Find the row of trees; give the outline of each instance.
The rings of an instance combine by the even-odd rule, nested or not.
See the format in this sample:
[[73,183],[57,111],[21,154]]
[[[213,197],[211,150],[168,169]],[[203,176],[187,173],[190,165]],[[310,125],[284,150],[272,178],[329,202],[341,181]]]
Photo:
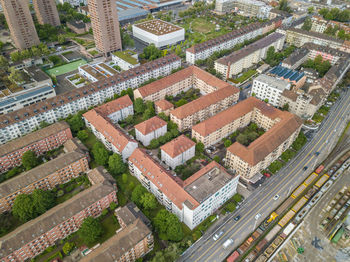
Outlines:
[[329,20],[334,20],[342,22],[349,22],[350,20],[350,10],[348,9],[341,10],[337,8],[327,9],[329,8],[323,8],[319,10],[319,13],[324,19]]
[[314,60],[310,59],[307,60],[303,65],[303,67],[307,68],[311,68],[316,70],[319,73],[320,77],[323,77],[328,71],[331,67],[331,63],[327,60],[323,60],[322,56],[320,55],[318,55]]
[[60,19],[61,23],[65,23],[72,20],[81,20],[86,23],[90,22],[90,18],[82,14],[77,12],[75,8],[71,6],[68,2],[65,2],[65,3],[57,5],[57,8],[60,14]]
[[324,34],[338,38],[342,40],[350,40],[350,33],[346,33],[344,29],[342,29],[337,25],[335,26],[328,26],[324,32]]
[[37,46],[33,46],[32,48],[19,51],[11,53],[10,57],[12,61],[17,62],[15,61],[20,61],[24,59],[30,58],[36,56],[40,57],[43,56],[49,55],[51,52],[48,48],[44,43],[41,43]]

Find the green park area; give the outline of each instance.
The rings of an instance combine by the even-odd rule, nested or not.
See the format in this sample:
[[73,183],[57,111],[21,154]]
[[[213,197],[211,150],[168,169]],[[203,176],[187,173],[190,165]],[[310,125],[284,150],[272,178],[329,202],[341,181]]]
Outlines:
[[81,59],[61,66],[51,68],[47,70],[47,73],[51,76],[57,76],[71,72],[77,69],[78,69],[78,67],[88,63],[85,60]]

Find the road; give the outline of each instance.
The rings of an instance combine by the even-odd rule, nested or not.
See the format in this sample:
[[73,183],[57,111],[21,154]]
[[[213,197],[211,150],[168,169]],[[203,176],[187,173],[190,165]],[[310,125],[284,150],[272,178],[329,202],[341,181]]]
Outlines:
[[[349,118],[350,106],[350,90],[348,89],[333,107],[312,140],[308,142],[299,154],[277,174],[271,177],[263,186],[259,188],[249,197],[244,202],[241,207],[232,214],[228,215],[215,231],[211,230],[192,246],[180,257],[178,261],[195,262],[204,261],[217,262],[222,261],[247,238],[250,233],[275,209],[280,205],[287,196],[307,177],[317,164],[321,163],[331,151],[338,139]],[[229,238],[234,239],[234,244],[227,249],[223,249],[222,245]],[[212,239],[213,234],[222,230],[224,233],[217,242]],[[277,193],[281,197],[276,201],[272,199]],[[236,222],[232,219],[238,215],[242,217]],[[261,214],[260,218],[255,221],[256,214]],[[315,156],[315,152],[321,152],[319,156]],[[302,170],[305,166],[309,167],[306,171]]]

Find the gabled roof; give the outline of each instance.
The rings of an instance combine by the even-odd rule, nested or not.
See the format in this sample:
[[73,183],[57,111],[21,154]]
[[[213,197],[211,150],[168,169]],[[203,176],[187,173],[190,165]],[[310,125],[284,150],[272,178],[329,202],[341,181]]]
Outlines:
[[184,135],[182,135],[174,139],[159,148],[171,157],[174,158],[179,155],[196,145],[196,143],[189,138]]
[[133,103],[128,95],[126,95],[121,97],[107,103],[95,108],[95,109],[97,112],[105,117],[111,114],[121,110],[125,108],[133,105]]
[[135,129],[142,133],[144,135],[146,135],[156,130],[165,126],[167,126],[167,122],[157,116],[155,116],[151,118],[136,125],[135,124]]

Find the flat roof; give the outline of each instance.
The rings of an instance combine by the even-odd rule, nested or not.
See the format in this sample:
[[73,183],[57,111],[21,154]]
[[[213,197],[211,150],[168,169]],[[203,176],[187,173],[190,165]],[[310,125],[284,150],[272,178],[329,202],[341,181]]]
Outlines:
[[135,65],[139,63],[137,59],[132,56],[136,54],[137,53],[131,50],[127,50],[123,51],[117,51],[112,54],[127,62],[130,64]]
[[158,19],[152,19],[154,20],[145,21],[145,22],[134,25],[133,26],[137,27],[143,30],[153,34],[156,35],[163,35],[171,33],[177,31],[182,30],[184,29],[180,27],[165,21]]
[[290,83],[288,81],[276,78],[276,77],[265,75],[267,74],[262,74],[260,75],[254,79],[254,81],[256,80],[264,83],[269,84],[267,85],[273,87],[282,91],[286,89],[290,86]]
[[213,161],[200,170],[187,180],[185,180],[185,185],[184,189],[195,199],[200,203],[202,203],[208,198],[214,194],[224,186],[231,180],[235,177],[229,174],[224,168],[214,161]]

